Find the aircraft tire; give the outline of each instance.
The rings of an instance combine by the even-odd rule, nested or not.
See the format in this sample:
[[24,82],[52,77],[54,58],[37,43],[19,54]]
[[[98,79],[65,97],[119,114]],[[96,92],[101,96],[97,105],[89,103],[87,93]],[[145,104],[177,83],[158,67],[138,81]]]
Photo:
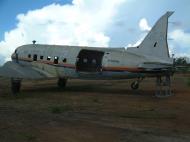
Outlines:
[[17,95],[20,91],[21,85],[21,81],[20,80],[16,80],[12,79],[11,82],[11,90],[13,95]]
[[131,83],[131,87],[133,90],[137,90],[139,88],[139,84],[136,80],[135,82]]
[[65,88],[67,81],[67,79],[61,78],[60,79],[59,77],[58,82],[57,84],[59,88]]

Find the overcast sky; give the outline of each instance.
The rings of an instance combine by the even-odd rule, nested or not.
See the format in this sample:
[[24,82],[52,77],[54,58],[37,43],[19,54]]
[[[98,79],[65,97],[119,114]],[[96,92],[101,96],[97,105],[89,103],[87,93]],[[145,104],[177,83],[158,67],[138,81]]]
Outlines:
[[190,19],[189,15],[190,11],[190,0],[161,0],[157,1],[153,0],[100,0],[102,1],[94,0],[0,0],[0,62],[1,64],[10,59],[11,53],[20,45],[32,43],[32,40],[35,40],[39,43],[44,44],[61,44],[74,45],[97,46],[125,47],[139,44],[139,43],[151,28],[156,21],[167,11],[176,11],[170,18],[168,37],[170,52],[175,54],[177,56],[190,56]]

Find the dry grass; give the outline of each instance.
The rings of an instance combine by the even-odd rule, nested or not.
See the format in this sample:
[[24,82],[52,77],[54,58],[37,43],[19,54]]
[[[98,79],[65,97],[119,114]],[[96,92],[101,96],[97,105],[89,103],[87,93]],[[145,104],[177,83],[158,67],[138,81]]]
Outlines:
[[161,99],[154,97],[155,79],[145,79],[138,91],[131,91],[130,86],[131,80],[105,81],[90,81],[70,80],[65,90],[58,89],[56,85],[56,80],[40,81],[24,81],[20,95],[16,97],[10,95],[9,85],[9,81],[5,79],[1,79],[0,86],[0,141],[7,142],[23,142],[32,141],[37,142],[44,141],[48,142],[53,141],[57,142],[64,141],[68,142],[73,141],[81,142],[86,141],[96,142],[97,141],[130,141],[134,142],[139,141],[190,141],[190,113],[189,115],[190,108],[189,104],[190,100],[190,90],[185,81],[190,75],[175,75],[172,81],[172,87],[175,95],[169,98]]

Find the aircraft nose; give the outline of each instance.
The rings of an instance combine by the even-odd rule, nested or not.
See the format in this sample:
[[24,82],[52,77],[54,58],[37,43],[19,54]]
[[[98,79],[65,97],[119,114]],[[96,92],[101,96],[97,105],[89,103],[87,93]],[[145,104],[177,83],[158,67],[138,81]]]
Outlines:
[[15,57],[15,53],[14,52],[11,56],[12,61]]

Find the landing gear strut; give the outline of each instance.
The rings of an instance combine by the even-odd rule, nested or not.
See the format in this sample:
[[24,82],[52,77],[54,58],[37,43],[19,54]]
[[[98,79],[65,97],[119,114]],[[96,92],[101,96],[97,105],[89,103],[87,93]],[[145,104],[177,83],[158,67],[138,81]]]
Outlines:
[[137,90],[139,88],[139,84],[138,81],[133,82],[131,83],[131,87],[133,90]]
[[138,80],[131,83],[131,87],[133,90],[137,90],[139,87],[140,82],[145,78],[138,78]]
[[21,80],[19,79],[13,79],[12,77],[11,82],[11,90],[13,95],[17,95],[20,91],[21,85]]
[[157,76],[156,83],[156,89],[155,96],[157,97],[161,97],[159,98],[164,97],[172,96],[171,89],[171,84],[170,75],[166,75],[164,79],[160,76]]
[[65,88],[67,81],[67,79],[63,78],[59,78],[57,83],[58,87],[62,89]]

